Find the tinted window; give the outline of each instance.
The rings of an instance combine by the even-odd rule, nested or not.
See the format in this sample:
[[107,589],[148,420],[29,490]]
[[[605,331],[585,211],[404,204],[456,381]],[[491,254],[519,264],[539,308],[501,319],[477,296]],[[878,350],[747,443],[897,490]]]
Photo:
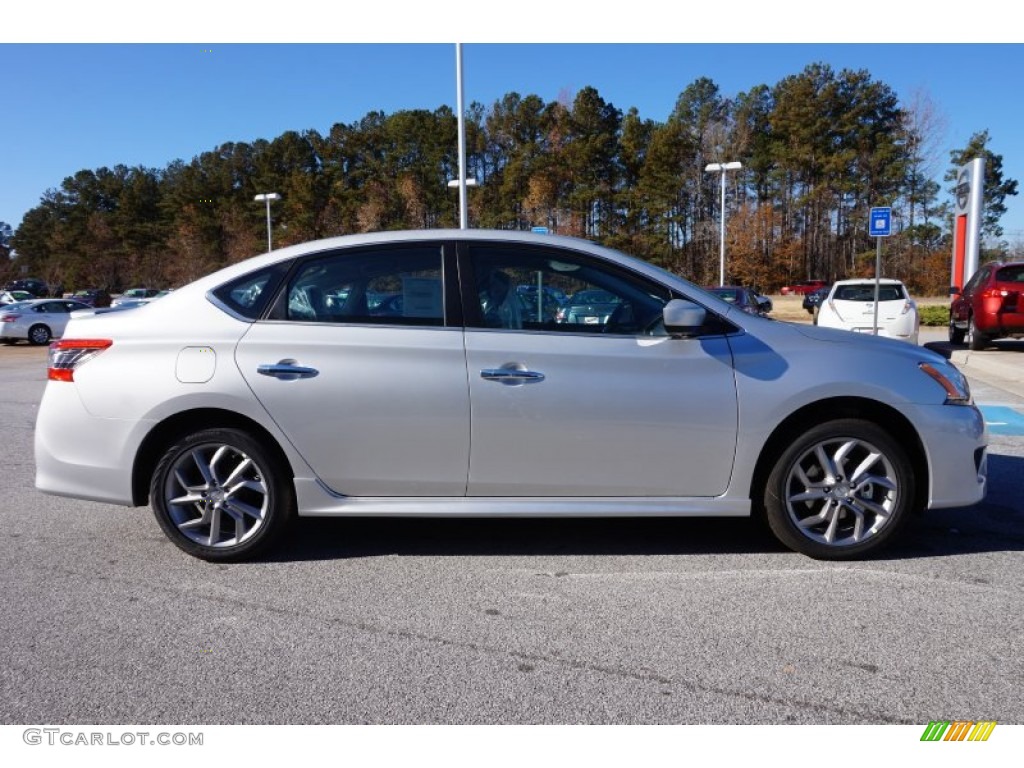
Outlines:
[[[873,302],[875,295],[875,287],[873,283],[841,286],[837,289],[834,300],[869,302]],[[891,301],[905,299],[906,295],[902,285],[881,285],[879,289],[879,301]]]
[[997,271],[995,279],[1000,282],[1024,282],[1024,265],[1011,265],[1003,268]]
[[987,276],[989,271],[989,267],[984,267],[977,271],[964,287],[963,292],[966,293],[973,291]]
[[438,244],[346,251],[307,260],[297,266],[272,314],[274,319],[308,322],[444,326],[444,289],[442,251]]

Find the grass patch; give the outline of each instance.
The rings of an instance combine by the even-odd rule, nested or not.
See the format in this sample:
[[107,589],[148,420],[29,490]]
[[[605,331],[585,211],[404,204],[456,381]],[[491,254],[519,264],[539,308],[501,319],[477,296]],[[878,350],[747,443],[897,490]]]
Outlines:
[[939,305],[923,306],[919,305],[918,310],[921,326],[946,326],[949,321],[949,307],[946,305]]

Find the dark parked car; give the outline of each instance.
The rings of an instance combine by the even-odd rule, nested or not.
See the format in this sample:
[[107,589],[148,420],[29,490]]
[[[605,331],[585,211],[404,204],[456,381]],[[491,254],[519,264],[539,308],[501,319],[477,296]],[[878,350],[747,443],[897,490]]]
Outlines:
[[816,311],[831,290],[831,283],[818,289],[810,293],[805,294],[802,304],[802,306],[810,315],[815,315]]
[[45,281],[32,278],[27,278],[23,279],[18,279],[7,283],[4,287],[4,291],[25,291],[38,298],[47,298],[50,294],[49,287]]
[[954,299],[951,306],[949,325],[949,341],[960,344],[966,340],[971,350],[985,349],[995,338],[1008,337],[1021,338],[1024,334],[1024,303],[1021,299],[1021,294],[1024,289],[1024,262],[1004,263],[995,262],[984,265],[976,272],[962,289],[953,288]]
[[73,298],[74,299],[90,306],[101,308],[110,306],[112,301],[110,294],[106,290],[93,288],[78,291],[74,293]]
[[749,288],[741,286],[717,286],[705,288],[706,290],[749,314],[764,315],[771,311],[771,303],[769,298],[759,296]]

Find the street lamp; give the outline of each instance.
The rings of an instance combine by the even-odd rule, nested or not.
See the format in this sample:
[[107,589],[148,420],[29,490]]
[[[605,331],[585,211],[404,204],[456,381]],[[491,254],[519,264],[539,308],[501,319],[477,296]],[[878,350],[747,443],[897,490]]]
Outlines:
[[719,285],[723,286],[725,282],[725,205],[726,179],[726,171],[731,170],[737,170],[742,168],[742,163],[736,161],[725,163],[711,163],[705,166],[705,172],[721,172],[721,178],[720,242],[720,274]]
[[279,199],[282,197],[277,193],[266,193],[264,194],[259,194],[254,197],[255,201],[260,202],[265,201],[266,205],[267,236],[268,248],[268,253],[272,250],[271,227],[271,222],[270,203]]

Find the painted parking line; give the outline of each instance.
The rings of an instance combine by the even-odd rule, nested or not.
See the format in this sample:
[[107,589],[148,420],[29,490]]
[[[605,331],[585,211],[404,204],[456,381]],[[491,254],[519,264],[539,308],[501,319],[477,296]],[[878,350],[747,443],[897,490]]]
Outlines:
[[1024,434],[1024,413],[1011,407],[1005,406],[981,405],[979,407],[985,419],[989,432],[993,434],[1019,436]]

